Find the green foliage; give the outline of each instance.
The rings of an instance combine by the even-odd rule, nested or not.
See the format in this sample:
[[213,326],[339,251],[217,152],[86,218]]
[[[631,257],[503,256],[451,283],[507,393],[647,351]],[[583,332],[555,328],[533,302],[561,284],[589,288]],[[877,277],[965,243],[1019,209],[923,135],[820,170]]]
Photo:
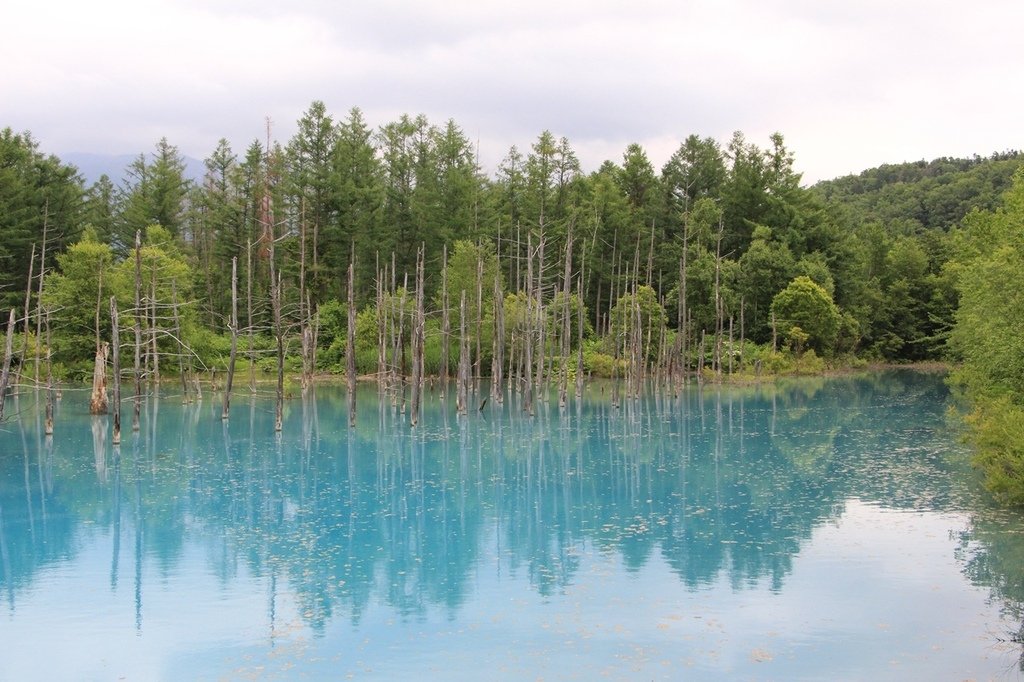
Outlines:
[[[379,311],[372,306],[368,306],[357,313],[355,331],[356,369],[359,374],[377,373],[378,349]],[[344,350],[347,344],[347,325],[345,334],[336,338],[333,345],[341,345]],[[394,308],[400,312],[401,308],[396,299]],[[343,368],[339,366],[339,371]]]
[[[775,319],[777,328],[785,331],[801,350],[806,342],[814,349],[828,355],[834,350],[841,319],[839,311],[826,290],[804,275],[795,279],[773,299],[771,309]],[[798,328],[799,333],[793,331]]]
[[58,253],[77,240],[83,226],[82,219],[83,189],[75,168],[61,163],[56,157],[45,155],[38,151],[38,144],[28,132],[16,134],[9,128],[0,129],[0,308],[6,309],[22,305],[29,271],[39,274],[42,242],[45,229],[47,244],[47,269],[51,268]]
[[166,138],[161,138],[150,161],[142,153],[132,162],[127,170],[129,180],[122,202],[123,204],[115,244],[122,252],[130,248],[134,241],[135,231],[147,229],[152,224],[160,225],[172,235],[180,235],[185,217],[186,198],[191,182],[185,177],[185,162],[177,148],[169,143]]
[[[187,323],[183,323],[183,340],[186,345],[184,352],[192,356],[195,360],[196,366],[209,369],[226,370],[229,362],[230,352],[230,336],[218,333],[190,319]],[[171,368],[177,370],[176,366]]]
[[667,317],[664,309],[658,301],[655,291],[650,286],[642,285],[635,292],[621,296],[611,312],[611,338],[608,344],[619,344],[620,352],[624,343],[628,346],[635,331],[639,332],[639,342],[645,350],[648,359],[652,360],[658,357],[661,341],[661,331],[666,323]]
[[986,485],[999,500],[1008,505],[1024,507],[1024,407],[1013,402],[1008,395],[997,398],[982,398],[975,401],[973,412],[968,417],[967,422],[971,429],[971,441],[977,451],[974,463],[985,472]]
[[783,336],[790,345],[794,353],[799,357],[803,352],[804,347],[810,338],[810,334],[806,332],[798,326],[794,325],[784,332]]
[[336,299],[331,299],[319,305],[319,331],[318,344],[323,350],[318,356],[318,363],[325,368],[335,368],[341,362],[347,337],[347,324],[348,314],[347,305]]
[[71,364],[77,361],[87,361],[94,356],[98,335],[101,343],[110,339],[110,296],[117,297],[121,309],[127,305],[127,283],[122,273],[114,268],[113,253],[109,246],[98,241],[94,230],[86,229],[81,239],[58,257],[58,269],[47,277],[44,292],[44,305],[51,311],[55,361]]
[[978,235],[984,237],[984,243],[962,251],[958,284],[960,301],[951,343],[964,362],[963,378],[974,395],[1010,395],[1018,404],[1024,404],[1024,310],[1024,289],[1016,284],[1024,281],[1024,170],[1015,179],[1014,188],[1008,196],[1006,208],[987,217],[976,216],[973,225]]
[[602,352],[597,344],[593,343],[584,343],[584,351],[583,355],[585,371],[591,376],[597,378],[611,378],[617,376],[622,378],[625,368],[625,364],[623,360],[616,361],[612,355]]
[[1024,173],[1024,169],[1017,173],[1003,209],[992,213],[974,215],[959,240],[957,271],[960,297],[951,344],[964,363],[954,377],[965,387],[974,409],[969,421],[973,441],[978,449],[976,462],[985,472],[987,484],[997,496],[1011,504],[1024,505],[1024,326],[1024,290],[1018,284],[1024,280]]
[[[487,316],[493,308],[494,288],[494,280],[496,275],[501,279],[494,247],[488,242],[479,246],[468,240],[458,240],[450,251],[446,271],[450,313],[453,330],[457,330],[461,295],[464,290],[466,297],[467,330],[474,330],[478,315]],[[483,306],[482,312],[478,310],[477,300],[478,282],[478,267],[481,275],[479,280]],[[438,289],[436,305],[441,308],[440,289]]]
[[813,191],[830,200],[847,206],[858,222],[902,223],[904,231],[912,231],[918,228],[948,230],[974,209],[993,210],[999,205],[1001,195],[1010,187],[1012,176],[1024,159],[1019,152],[1008,152],[984,158],[976,156],[969,159],[941,158],[935,160],[883,165],[858,174],[821,182],[814,186]]
[[[494,279],[499,270],[512,289],[524,288],[527,235],[544,238],[543,279],[547,356],[560,353],[562,259],[570,230],[574,239],[572,273],[584,278],[569,300],[573,345],[578,308],[586,311],[587,336],[607,323],[621,343],[633,323],[616,297],[640,283],[642,345],[654,360],[663,331],[669,343],[679,328],[680,264],[685,254],[689,349],[695,353],[702,331],[713,334],[720,311],[738,324],[742,310],[747,340],[768,342],[772,304],[796,276],[817,284],[834,303],[821,316],[779,321],[782,339],[821,356],[857,351],[892,360],[933,358],[943,351],[971,263],[1001,249],[999,221],[982,212],[968,215],[962,228],[945,233],[972,206],[993,207],[1020,155],[886,167],[808,189],[801,187],[793,154],[778,133],[760,147],[737,133],[726,144],[690,135],[657,174],[641,145],[629,145],[620,159],[585,175],[568,140],[545,130],[521,152],[513,146],[491,180],[480,174],[473,145],[453,120],[435,126],[424,116],[403,116],[374,129],[356,108],[340,119],[315,100],[302,115],[288,144],[251,142],[241,159],[221,139],[205,162],[205,177],[194,185],[185,178],[183,157],[165,138],[130,165],[123,190],[104,178],[85,194],[73,168],[40,154],[30,134],[0,133],[0,297],[10,306],[22,306],[31,248],[48,228],[46,303],[52,308],[57,360],[69,368],[92,361],[96,297],[119,296],[125,326],[132,324],[134,230],[145,229],[143,297],[156,288],[161,350],[177,352],[168,309],[175,296],[181,305],[184,344],[210,363],[220,363],[230,309],[231,262],[238,258],[241,325],[248,326],[247,293],[252,290],[254,329],[263,343],[270,320],[269,240],[273,237],[284,294],[284,320],[290,354],[299,347],[301,270],[312,305],[321,309],[320,368],[340,368],[344,358],[348,263],[355,255],[355,301],[365,311],[385,263],[400,286],[420,243],[426,246],[427,372],[439,362],[440,250],[448,244],[449,310],[457,330],[459,293],[467,291],[467,330],[485,373],[491,348]],[[507,297],[506,329],[521,340],[526,309],[522,293]],[[376,371],[376,326],[357,345],[359,372]],[[477,262],[483,262],[483,308],[477,311]],[[101,300],[100,337],[109,339],[107,303]],[[397,306],[400,292],[385,296],[388,311]],[[94,226],[87,238],[77,239],[88,221]],[[835,305],[842,310],[833,333]],[[103,292],[95,275],[104,270]],[[405,316],[414,304],[407,294]]]
[[770,228],[759,226],[754,230],[754,238],[749,248],[739,260],[740,278],[739,286],[744,298],[748,335],[757,342],[764,342],[770,338],[771,330],[769,319],[771,303],[776,294],[783,290],[794,277],[796,266],[795,260],[788,246],[773,240]]
[[595,333],[589,321],[589,316],[585,306],[581,301],[578,295],[573,293],[568,296],[568,307],[566,303],[566,298],[563,291],[558,291],[550,302],[545,308],[547,329],[554,335],[561,338],[564,322],[564,316],[568,313],[569,333],[569,347],[574,350],[577,346],[578,330],[578,322],[581,305],[584,320],[583,339],[590,339]]

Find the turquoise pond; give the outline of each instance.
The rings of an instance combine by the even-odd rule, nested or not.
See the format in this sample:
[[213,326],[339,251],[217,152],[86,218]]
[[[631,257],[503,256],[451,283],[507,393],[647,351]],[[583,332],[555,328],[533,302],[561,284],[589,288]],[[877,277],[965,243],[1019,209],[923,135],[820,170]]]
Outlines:
[[949,413],[950,394],[941,375],[909,372],[887,372],[750,387],[689,386],[677,396],[647,396],[612,406],[608,387],[596,384],[562,410],[554,397],[527,417],[515,395],[458,417],[453,403],[429,391],[419,427],[371,385],[360,388],[356,427],[349,429],[345,389],[324,386],[286,403],[283,433],[275,436],[273,399],[238,391],[229,422],[221,422],[218,393],[186,406],[167,386],[144,402],[140,431],[111,446],[110,418],[87,415],[88,392],[66,386],[56,406],[56,434],[42,436],[41,397],[31,392],[8,400],[0,443],[0,680],[395,680],[796,679],[899,680],[1019,679],[1024,595],[1024,515],[994,509],[981,489]]

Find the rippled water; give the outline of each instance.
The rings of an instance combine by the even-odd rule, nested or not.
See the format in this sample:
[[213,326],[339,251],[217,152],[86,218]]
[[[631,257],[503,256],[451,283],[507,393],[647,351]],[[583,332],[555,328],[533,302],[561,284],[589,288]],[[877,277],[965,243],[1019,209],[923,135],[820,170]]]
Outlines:
[[515,396],[457,418],[453,403],[429,394],[418,428],[372,386],[361,389],[356,427],[349,430],[344,390],[327,387],[287,403],[283,435],[273,434],[273,403],[264,397],[236,396],[230,421],[222,425],[217,396],[185,406],[176,394],[146,401],[140,432],[111,447],[108,419],[88,416],[86,392],[65,390],[57,409],[55,437],[44,439],[36,396],[21,396],[0,437],[0,680],[365,679],[1013,679],[1019,676],[1024,569],[1024,519],[989,508],[947,421],[947,391],[939,375],[894,372],[751,388],[691,387],[677,397],[650,396],[615,407],[599,384],[561,411],[554,400],[525,417]]

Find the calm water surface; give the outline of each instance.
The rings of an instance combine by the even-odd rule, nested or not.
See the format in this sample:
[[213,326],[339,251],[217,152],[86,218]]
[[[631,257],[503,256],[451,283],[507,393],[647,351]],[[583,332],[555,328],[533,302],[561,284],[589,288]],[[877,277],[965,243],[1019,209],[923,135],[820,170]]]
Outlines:
[[218,395],[187,406],[168,392],[144,406],[141,431],[112,447],[109,420],[87,415],[87,392],[66,389],[57,407],[55,437],[43,438],[38,400],[32,393],[8,404],[15,415],[0,430],[0,680],[561,679],[1018,679],[1024,575],[1024,518],[990,508],[947,421],[948,393],[939,375],[886,373],[755,388],[690,388],[676,398],[646,397],[615,408],[599,385],[561,411],[553,400],[532,419],[522,414],[515,397],[456,418],[453,401],[429,395],[420,427],[410,429],[407,417],[369,386],[360,393],[357,426],[349,430],[344,390],[324,387],[287,403],[283,435],[273,434],[273,402],[262,396],[237,396],[229,423],[221,424]]

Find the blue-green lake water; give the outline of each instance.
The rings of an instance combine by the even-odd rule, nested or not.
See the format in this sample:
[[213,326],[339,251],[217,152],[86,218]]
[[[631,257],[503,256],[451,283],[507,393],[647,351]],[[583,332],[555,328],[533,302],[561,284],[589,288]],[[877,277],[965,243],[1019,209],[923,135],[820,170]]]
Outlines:
[[0,680],[693,679],[1016,679],[1020,674],[1022,602],[1024,598],[1024,516],[990,507],[947,413],[949,395],[941,376],[905,371],[740,388],[688,387],[676,397],[649,396],[614,407],[599,384],[561,411],[554,398],[526,417],[515,396],[458,418],[453,402],[429,393],[419,427],[371,386],[360,388],[356,427],[349,429],[344,388],[325,387],[287,402],[283,433],[273,434],[273,400],[240,392],[227,423],[221,422],[219,394],[185,406],[169,389],[144,404],[140,433],[127,430],[118,449],[110,444],[110,420],[87,415],[87,391],[65,388],[56,408],[56,434],[43,437],[40,398],[31,393],[7,401],[9,418],[0,428]]

